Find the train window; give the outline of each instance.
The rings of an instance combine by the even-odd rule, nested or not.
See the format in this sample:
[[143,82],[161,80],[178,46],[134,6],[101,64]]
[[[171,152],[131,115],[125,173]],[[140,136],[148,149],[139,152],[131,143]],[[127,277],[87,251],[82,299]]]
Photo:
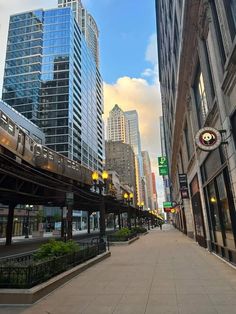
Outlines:
[[54,160],[54,154],[51,152],[49,152],[49,158],[50,160]]
[[1,113],[1,117],[0,122],[1,127],[3,127],[6,131],[8,127],[8,120],[7,116],[3,113]]
[[13,135],[14,137],[15,133],[15,125],[11,122],[9,120],[8,129],[9,134]]
[[6,115],[3,113],[1,113],[1,119],[6,125],[8,123],[8,119]]
[[36,146],[36,155],[41,155],[41,146],[37,145]]
[[48,150],[45,148],[43,148],[43,157],[46,158],[48,157]]
[[34,144],[33,146],[34,143],[32,139],[30,137],[29,141],[30,147],[30,149],[33,153]]

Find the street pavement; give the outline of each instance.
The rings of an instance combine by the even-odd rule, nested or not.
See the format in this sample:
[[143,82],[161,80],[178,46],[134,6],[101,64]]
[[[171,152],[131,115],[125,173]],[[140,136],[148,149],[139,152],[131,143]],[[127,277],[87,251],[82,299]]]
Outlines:
[[148,235],[142,237],[137,241],[128,246],[119,246],[111,247],[111,257],[88,269],[32,306],[26,307],[10,306],[0,307],[0,314],[106,314],[165,314],[169,313],[190,314],[208,314],[212,313],[227,314],[236,313],[236,270],[215,256],[211,254],[181,233],[168,225],[164,225],[162,230],[152,229]]

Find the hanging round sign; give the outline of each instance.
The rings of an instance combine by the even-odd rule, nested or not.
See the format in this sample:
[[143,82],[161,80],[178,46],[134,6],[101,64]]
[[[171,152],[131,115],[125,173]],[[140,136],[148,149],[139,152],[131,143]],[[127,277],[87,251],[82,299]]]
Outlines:
[[221,135],[219,131],[213,128],[209,127],[205,127],[205,128],[200,129],[197,133],[195,137],[195,141],[197,146],[202,150],[206,151],[210,151],[214,150],[220,146],[222,139]]

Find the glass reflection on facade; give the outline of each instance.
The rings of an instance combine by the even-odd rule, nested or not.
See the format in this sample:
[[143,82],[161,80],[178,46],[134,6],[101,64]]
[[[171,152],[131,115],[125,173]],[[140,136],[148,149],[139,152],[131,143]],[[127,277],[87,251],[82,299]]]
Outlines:
[[2,99],[43,129],[46,135],[46,142],[47,146],[75,160],[92,169],[102,169],[102,164],[104,147],[103,138],[103,124],[102,119],[103,107],[102,80],[96,64],[70,8],[62,8],[44,11],[40,10],[14,15],[10,19],[4,81]]

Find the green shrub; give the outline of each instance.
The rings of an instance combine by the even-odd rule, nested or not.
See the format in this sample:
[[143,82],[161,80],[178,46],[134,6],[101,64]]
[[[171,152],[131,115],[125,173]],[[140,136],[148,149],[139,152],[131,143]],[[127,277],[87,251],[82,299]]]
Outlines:
[[131,230],[130,230],[127,228],[123,228],[117,231],[112,235],[116,236],[129,236],[131,234]]
[[138,227],[134,227],[130,230],[132,230],[132,232],[140,233],[144,233],[147,232],[147,229],[143,227],[137,226]]
[[34,260],[36,260],[49,259],[47,258],[62,256],[67,254],[71,254],[80,250],[80,248],[78,244],[72,240],[67,241],[69,242],[57,241],[53,239],[54,240],[51,240],[47,243],[40,246],[39,250],[34,254]]

